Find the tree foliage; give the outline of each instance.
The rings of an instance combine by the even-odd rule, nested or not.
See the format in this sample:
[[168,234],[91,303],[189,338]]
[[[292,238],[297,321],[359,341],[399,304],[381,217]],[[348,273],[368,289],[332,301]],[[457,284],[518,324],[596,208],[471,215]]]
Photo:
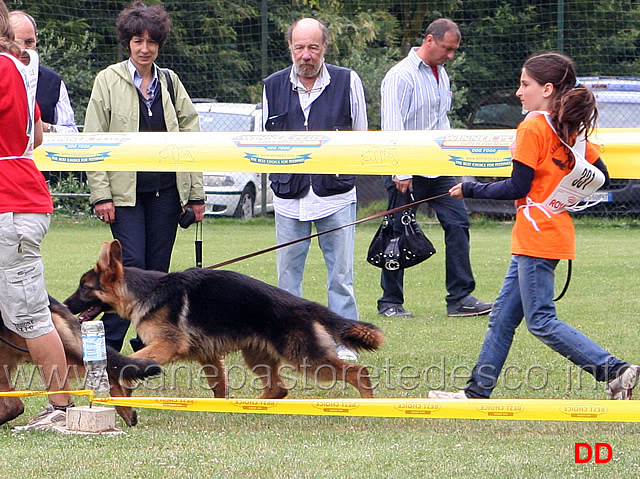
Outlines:
[[94,77],[86,73],[93,71],[94,60],[91,53],[95,48],[95,41],[86,30],[80,36],[80,41],[76,42],[69,41],[69,37],[54,36],[50,30],[46,30],[40,36],[41,45],[39,49],[42,63],[56,72],[61,72],[71,100],[77,123],[82,124],[87,103],[77,100],[81,98],[89,98]]
[[[463,126],[473,104],[482,97],[498,90],[516,90],[521,65],[528,55],[539,50],[562,49],[576,61],[580,75],[640,75],[640,6],[636,0],[505,0],[464,2],[460,0],[270,0],[167,0],[162,2],[174,21],[172,35],[159,56],[158,64],[174,69],[180,76],[192,96],[214,98],[221,101],[258,102],[261,98],[261,81],[267,75],[288,65],[291,61],[284,35],[290,24],[304,16],[312,16],[326,23],[332,35],[326,61],[355,69],[363,79],[368,100],[371,128],[379,128],[379,85],[387,69],[406,55],[410,48],[421,43],[426,25],[436,18],[447,15],[459,24],[462,34],[461,49],[456,59],[446,65],[454,84],[453,125]],[[116,40],[115,23],[118,14],[128,2],[107,0],[84,1],[80,0],[8,0],[8,8],[28,11],[39,22],[41,62],[59,72],[68,85],[79,123],[83,121],[83,113],[95,73],[108,65],[125,58],[126,53]],[[160,0],[146,0],[150,4]]]

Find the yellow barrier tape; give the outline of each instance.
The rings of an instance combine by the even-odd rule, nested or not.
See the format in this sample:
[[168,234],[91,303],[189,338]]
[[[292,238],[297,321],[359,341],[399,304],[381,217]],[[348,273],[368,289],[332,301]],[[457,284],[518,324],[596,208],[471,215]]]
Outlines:
[[[509,176],[511,171],[511,155],[509,148],[515,137],[515,130],[436,130],[432,131],[246,132],[173,132],[45,134],[43,143],[35,152],[35,161],[42,171],[216,171],[354,174],[417,174],[463,176]],[[640,128],[598,129],[595,138],[603,146],[602,155],[612,178],[640,178]]]
[[94,402],[115,406],[124,406],[185,411],[195,411],[232,413],[371,417],[395,417],[410,418],[504,420],[573,421],[624,422],[640,422],[640,404],[636,401],[572,400],[538,399],[443,400],[394,398],[372,399],[289,399],[271,400],[249,399],[185,398],[151,397],[115,398],[94,398]]
[[[441,400],[414,398],[340,399],[281,399],[275,400],[247,399],[145,397],[95,397],[93,390],[68,391],[71,395],[87,395],[91,402],[113,406],[199,412],[287,415],[337,416],[352,417],[383,417],[435,419],[519,420],[601,422],[640,422],[640,406],[637,401],[535,399]],[[67,391],[8,391],[0,393],[0,397],[28,397],[67,393]]]

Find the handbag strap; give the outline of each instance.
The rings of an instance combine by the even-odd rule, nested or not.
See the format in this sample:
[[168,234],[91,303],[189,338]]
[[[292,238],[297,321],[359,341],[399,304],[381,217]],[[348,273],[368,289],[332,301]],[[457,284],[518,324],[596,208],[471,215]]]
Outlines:
[[431,201],[449,195],[447,192],[435,196],[412,202],[408,204],[390,209],[344,225],[340,226],[321,232],[316,233],[300,238],[251,253],[207,267],[205,269],[215,269],[247,259],[288,246],[329,233],[348,227],[353,226],[403,210],[416,207],[428,201]]
[[414,216],[413,206],[410,210],[410,205],[414,203],[417,205],[421,204],[422,202],[432,200],[438,198],[442,195],[426,199],[419,202],[415,202],[412,190],[409,190],[406,195],[410,201],[406,204],[401,206],[397,206],[398,190],[394,189],[391,197],[389,203],[390,210],[386,212],[388,214],[385,216],[395,216],[392,214],[396,212],[401,207],[403,215],[401,216],[407,215]]
[[171,102],[175,109],[176,104],[175,95],[172,79],[167,69],[160,69],[161,71],[164,75],[166,79],[167,83],[167,88],[170,96]]
[[[389,206],[390,208],[394,208],[398,207],[397,202],[398,194],[398,190],[394,188],[394,189],[389,202]],[[415,202],[415,201],[412,190],[409,190],[405,196],[406,196],[410,199],[410,203]],[[426,201],[432,200],[438,198],[444,195],[442,195],[435,197],[427,199],[423,201]]]

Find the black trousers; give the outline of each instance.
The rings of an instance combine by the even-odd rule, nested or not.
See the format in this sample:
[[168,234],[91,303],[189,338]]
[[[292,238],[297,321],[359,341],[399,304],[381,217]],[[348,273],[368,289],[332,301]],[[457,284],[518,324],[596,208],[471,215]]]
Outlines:
[[[181,211],[180,200],[176,186],[158,192],[138,193],[136,197],[136,205],[132,207],[116,207],[116,221],[110,225],[113,237],[122,243],[123,263],[125,267],[137,267],[142,269],[168,272],[172,251],[176,237],[178,221]],[[104,323],[106,344],[120,351],[129,326],[130,321],[114,313],[105,313],[102,318]],[[134,347],[135,340],[131,340]]]
[[[463,200],[447,196],[429,202],[430,206],[434,209],[444,232],[445,247],[446,287],[448,294],[446,298],[447,304],[455,303],[470,294],[476,288],[469,257],[470,250],[469,217]],[[383,290],[383,296],[377,301],[379,310],[386,304],[404,304],[403,286],[404,274],[404,269],[390,271],[382,268],[381,277],[381,286]],[[414,201],[418,201],[445,193],[457,183],[456,177],[444,177],[428,178],[420,176],[413,176],[413,193]],[[390,208],[404,205],[410,203],[409,197],[398,192],[394,204],[389,204]],[[384,177],[383,180],[391,201],[396,185],[390,177]]]

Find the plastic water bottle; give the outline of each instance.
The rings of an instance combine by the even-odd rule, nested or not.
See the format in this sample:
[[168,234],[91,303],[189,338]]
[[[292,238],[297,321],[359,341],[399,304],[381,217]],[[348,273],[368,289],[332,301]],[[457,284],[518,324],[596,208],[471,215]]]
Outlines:
[[105,394],[110,390],[110,386],[106,369],[107,363],[105,336],[104,326],[102,321],[98,320],[83,322],[81,326],[82,336],[82,341],[83,361],[86,372],[86,385],[97,393]]

